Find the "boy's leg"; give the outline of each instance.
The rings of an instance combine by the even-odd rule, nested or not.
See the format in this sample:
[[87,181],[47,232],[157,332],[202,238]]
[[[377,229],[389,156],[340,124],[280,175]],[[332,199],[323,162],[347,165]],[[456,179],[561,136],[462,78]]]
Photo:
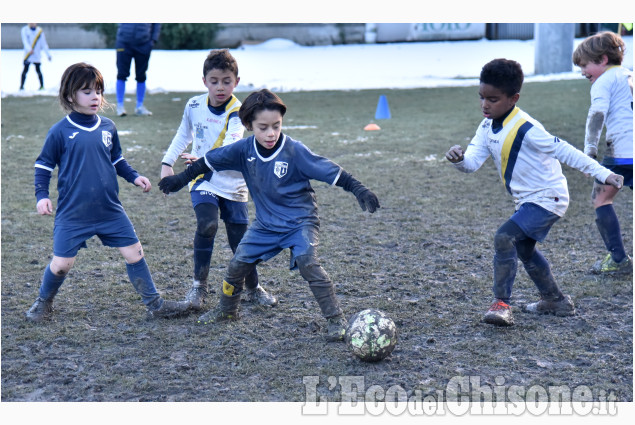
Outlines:
[[58,257],[54,256],[50,264],[45,269],[43,275],[38,297],[32,306],[26,314],[27,319],[34,322],[38,322],[48,317],[52,311],[53,303],[54,298],[74,263],[75,257],[70,258]]
[[194,208],[197,219],[197,227],[194,238],[194,252],[193,256],[194,268],[194,278],[192,286],[190,290],[186,296],[186,300],[190,301],[193,309],[198,310],[202,309],[208,292],[208,278],[211,259],[213,251],[214,243],[218,227],[218,206],[212,203],[199,203]]
[[39,63],[34,63],[35,68],[40,84],[40,89],[42,89],[44,88],[43,77],[41,70],[41,64]]
[[135,51],[134,55],[135,69],[135,78],[137,83],[136,90],[136,105],[135,112],[137,115],[148,116],[153,114],[143,106],[146,92],[146,73],[149,61],[150,53],[148,52]]
[[167,301],[162,298],[158,292],[152,278],[147,264],[143,255],[143,249],[138,241],[136,244],[119,248],[126,261],[126,269],[130,280],[134,288],[141,296],[143,302],[146,306],[148,310],[148,314],[150,318],[161,317],[172,317],[183,314],[188,311],[190,306],[189,302],[183,301],[184,302]]
[[241,296],[246,275],[252,272],[256,265],[255,263],[248,263],[240,261],[234,256],[230,262],[224,279],[222,285],[222,290],[218,306],[198,318],[197,322],[201,324],[208,324],[230,320],[235,320],[239,318],[239,311]]
[[495,253],[493,262],[494,268],[494,283],[493,287],[494,297],[506,303],[510,301],[513,285],[517,271],[517,255],[516,244],[518,239],[524,237],[524,234],[516,224],[508,219],[497,231],[494,237],[494,243]]
[[303,278],[308,281],[311,290],[320,308],[323,315],[328,320],[326,340],[330,341],[338,341],[343,340],[347,324],[338,300],[336,296],[333,284],[326,272],[323,269],[314,255],[309,254],[296,257],[296,263]]
[[626,253],[624,248],[619,221],[612,204],[610,203],[598,207],[595,209],[596,217],[596,224],[607,250],[610,254],[614,262],[619,263],[623,261],[626,257]]
[[116,88],[117,116],[124,116],[127,114],[124,106],[125,91],[126,81],[130,74],[130,70],[132,59],[131,53],[127,47],[118,47],[116,54],[117,76]]
[[[247,230],[249,222],[247,204],[246,202],[237,202],[224,199],[220,199],[221,217],[225,223],[227,236],[230,247],[233,253],[235,253],[239,244]],[[263,287],[259,285],[259,280],[257,267],[254,267],[250,273],[245,276],[246,300],[252,303],[264,306],[273,306],[277,304],[277,299],[273,296],[267,293]]]
[[21,79],[20,90],[23,90],[26,78],[30,64],[30,62],[26,61],[24,61],[24,67],[21,75]]

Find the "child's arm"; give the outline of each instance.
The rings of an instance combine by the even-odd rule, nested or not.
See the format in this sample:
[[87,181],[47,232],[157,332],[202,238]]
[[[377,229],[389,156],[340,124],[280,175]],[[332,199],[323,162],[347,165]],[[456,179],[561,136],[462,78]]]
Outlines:
[[39,215],[52,215],[52,203],[49,197],[49,187],[51,176],[51,171],[42,168],[36,167],[34,180],[35,188],[35,194],[37,201],[36,208]]
[[591,105],[586,119],[585,142],[584,153],[594,159],[597,158],[598,148],[602,132],[610,105],[611,93],[610,88],[600,82],[596,81],[591,88],[590,94],[591,96]]
[[377,196],[349,173],[343,170],[342,169],[340,176],[335,184],[350,192],[354,194],[359,204],[363,211],[367,210],[371,213],[374,213],[380,206]]
[[190,108],[190,102],[188,101],[183,114],[181,123],[171,143],[162,160],[161,178],[174,175],[173,166],[178,158],[185,150],[193,140],[192,131],[192,127],[189,114]]
[[445,155],[448,160],[453,163],[457,163],[463,161],[464,159],[464,152],[460,145],[456,145],[451,147]]
[[197,176],[209,172],[211,169],[206,162],[204,157],[194,162],[183,171],[175,175],[163,177],[159,183],[159,188],[163,193],[168,194],[171,192],[176,192],[184,187]]

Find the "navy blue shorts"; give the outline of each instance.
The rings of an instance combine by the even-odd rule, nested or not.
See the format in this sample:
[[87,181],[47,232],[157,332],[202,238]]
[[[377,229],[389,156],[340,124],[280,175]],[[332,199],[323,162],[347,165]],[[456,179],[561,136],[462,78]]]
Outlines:
[[56,257],[71,258],[76,256],[80,248],[87,248],[86,241],[96,235],[101,241],[104,246],[114,247],[118,248],[130,246],[136,244],[139,240],[132,224],[127,215],[122,213],[115,219],[97,223],[89,224],[79,224],[73,223],[55,224],[53,234],[53,252]]
[[240,243],[237,248],[234,258],[239,261],[252,264],[262,261],[266,261],[274,257],[284,249],[288,248],[291,250],[290,269],[292,270],[297,268],[296,261],[297,257],[303,255],[316,255],[316,251],[319,244],[319,227],[314,225],[307,225],[291,232],[287,232],[281,233],[268,230],[261,226],[258,221],[254,221],[242,238]]
[[[623,164],[619,165],[613,164],[606,164],[602,163],[603,166],[611,171],[616,174],[622,175],[624,177],[624,181],[623,185],[631,188],[632,191],[633,187],[632,164]],[[596,178],[595,181],[596,183],[604,185],[605,183],[598,181]]]
[[516,223],[527,236],[539,242],[543,242],[552,226],[560,217],[557,215],[533,203],[523,203],[520,207],[509,219]]
[[244,224],[249,224],[248,207],[248,203],[229,200],[208,191],[190,191],[193,208],[200,204],[209,203],[216,205],[221,212],[220,217],[225,223]]

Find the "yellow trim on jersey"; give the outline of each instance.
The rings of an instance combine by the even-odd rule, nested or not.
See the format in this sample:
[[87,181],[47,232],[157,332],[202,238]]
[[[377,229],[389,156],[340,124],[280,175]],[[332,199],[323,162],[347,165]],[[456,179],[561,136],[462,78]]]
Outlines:
[[[511,151],[514,144],[516,140],[519,128],[525,123],[527,122],[526,120],[521,118],[514,125],[505,138],[501,151],[501,177],[504,185],[508,184],[505,179],[506,172]],[[506,118],[503,124],[503,127],[508,124],[515,115],[519,112],[519,108],[515,107],[514,111]]]
[[[40,29],[36,36],[35,37],[33,42],[32,43],[31,47],[31,51],[33,51],[35,47],[35,46],[44,30]],[[31,53],[30,51],[29,53],[27,53],[24,59],[25,62],[29,57],[30,57]]]
[[[225,138],[226,133],[229,119],[231,114],[240,110],[240,106],[234,106],[238,100],[233,94],[231,100],[226,107],[226,120],[223,129],[220,133],[210,150],[216,149],[221,146]],[[188,185],[188,189],[191,191],[196,182],[204,177],[204,174],[200,174],[193,179]],[[206,106],[210,105],[209,100],[209,94],[206,99]]]

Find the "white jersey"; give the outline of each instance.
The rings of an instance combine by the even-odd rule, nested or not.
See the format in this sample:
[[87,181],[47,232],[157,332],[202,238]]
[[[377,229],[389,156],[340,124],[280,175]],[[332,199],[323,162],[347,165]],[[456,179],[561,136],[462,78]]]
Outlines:
[[603,127],[594,123],[593,117],[599,114],[606,127],[606,136],[607,147],[604,157],[604,163],[611,164],[632,164],[633,152],[633,107],[632,72],[621,66],[611,66],[591,85],[591,104],[587,120],[585,143],[585,153],[596,152]]
[[27,24],[21,31],[21,36],[24,49],[24,61],[28,61],[30,63],[41,63],[41,54],[43,50],[47,55],[50,59],[50,52],[43,30],[39,26],[32,30]]
[[507,190],[515,199],[517,210],[523,203],[531,202],[561,217],[565,214],[569,201],[567,182],[561,168],[561,162],[595,177],[603,183],[612,172],[565,141],[553,136],[544,129],[542,125],[516,106],[503,122],[502,128],[492,129],[492,119],[484,119],[481,123],[464,154],[464,160],[454,164],[456,168],[464,172],[475,172],[491,156]]
[[[182,121],[162,161],[172,167],[191,142],[192,144],[191,154],[199,158],[204,156],[206,152],[215,148],[228,145],[242,139],[244,129],[238,116],[238,111],[242,103],[233,95],[223,109],[213,113],[208,106],[208,94],[202,94],[189,99],[184,110]],[[208,191],[222,197],[233,201],[248,202],[248,190],[244,179],[241,173],[237,171],[220,171],[197,176],[189,185],[189,191]]]

